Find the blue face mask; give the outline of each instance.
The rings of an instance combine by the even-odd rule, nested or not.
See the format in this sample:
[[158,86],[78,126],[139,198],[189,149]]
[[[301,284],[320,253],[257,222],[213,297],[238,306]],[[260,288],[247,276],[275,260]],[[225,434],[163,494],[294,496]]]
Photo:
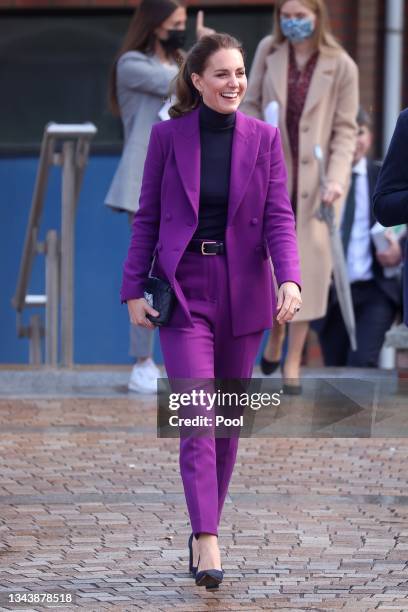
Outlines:
[[289,41],[294,42],[300,42],[308,38],[310,38],[314,31],[314,26],[312,20],[309,18],[291,18],[281,17],[280,21],[281,29],[283,34]]

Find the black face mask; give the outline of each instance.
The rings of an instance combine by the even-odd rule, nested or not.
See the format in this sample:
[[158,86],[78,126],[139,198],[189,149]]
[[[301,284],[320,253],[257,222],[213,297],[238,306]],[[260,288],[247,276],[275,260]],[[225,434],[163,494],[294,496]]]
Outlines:
[[164,40],[159,38],[161,44],[166,51],[172,51],[183,48],[186,40],[186,30],[169,29],[171,30],[167,30],[168,34],[168,38]]

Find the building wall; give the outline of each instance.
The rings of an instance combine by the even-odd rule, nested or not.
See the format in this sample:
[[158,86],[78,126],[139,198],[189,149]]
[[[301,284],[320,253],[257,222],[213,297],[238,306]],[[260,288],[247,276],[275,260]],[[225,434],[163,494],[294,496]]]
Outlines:
[[[373,113],[376,125],[380,128],[381,122],[381,99],[383,58],[384,12],[384,0],[327,0],[330,20],[335,35],[358,64],[360,69],[360,87],[361,99],[363,106]],[[93,9],[124,9],[130,10],[138,5],[141,0],[0,0],[0,8],[19,9],[76,9],[80,8]],[[270,6],[272,11],[274,0],[185,0],[185,5],[194,9],[203,8],[219,8],[232,9],[246,6],[263,7]],[[404,101],[408,103],[408,78],[404,90]],[[407,21],[408,19],[408,0],[406,1]],[[408,48],[405,56],[408,61]]]
[[376,156],[380,158],[382,153],[382,111],[383,107],[382,98],[384,71],[383,52],[384,26],[384,0],[359,0],[357,18],[356,53],[355,58],[359,67],[360,93],[360,103],[371,115],[373,119],[375,145],[374,150]]
[[343,0],[340,2],[337,0],[327,0],[326,4],[328,8],[331,26],[335,35],[341,43],[355,59],[357,45],[356,41],[358,29],[358,25],[357,21],[358,17],[358,12],[359,0]]
[[[360,71],[360,95],[361,103],[373,116],[376,145],[375,154],[381,156],[383,72],[385,0],[326,0],[334,34],[358,64]],[[118,10],[124,16],[139,4],[140,0],[0,0],[0,9],[13,9],[14,13],[24,9],[60,10],[66,14],[67,9],[85,9],[89,10],[106,9]],[[198,8],[211,9],[210,22],[214,26],[214,10],[227,12],[246,7],[271,7],[272,14],[274,0],[184,0],[185,5],[192,8],[192,15]],[[402,107],[408,106],[408,78],[404,75],[403,100]],[[404,64],[408,65],[408,44],[405,44]],[[257,35],[254,33],[249,56],[251,56]],[[406,10],[406,23],[408,23],[408,0],[405,0]],[[224,23],[219,27],[225,27]]]

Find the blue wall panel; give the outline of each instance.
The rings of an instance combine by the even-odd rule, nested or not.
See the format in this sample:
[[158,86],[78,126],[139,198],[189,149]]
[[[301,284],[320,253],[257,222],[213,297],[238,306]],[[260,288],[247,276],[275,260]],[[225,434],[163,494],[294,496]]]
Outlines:
[[[84,179],[77,214],[75,264],[75,303],[74,358],[76,363],[130,363],[132,359],[128,355],[128,320],[127,307],[120,304],[119,294],[122,266],[127,251],[130,233],[127,215],[114,212],[105,206],[103,202],[118,161],[118,157],[104,156],[91,157]],[[0,272],[2,289],[0,299],[0,363],[24,363],[28,361],[28,339],[18,339],[16,335],[15,312],[10,303],[14,293],[34,186],[38,160],[33,158],[0,159],[1,209],[0,240]],[[40,234],[40,241],[44,239],[47,230],[53,228],[60,230],[61,206],[61,170],[53,167],[50,177]],[[44,257],[39,255],[33,270],[29,293],[43,293],[45,278]],[[26,322],[32,312],[45,312],[40,309],[31,309],[24,314]],[[161,361],[157,337],[155,347],[155,358]]]

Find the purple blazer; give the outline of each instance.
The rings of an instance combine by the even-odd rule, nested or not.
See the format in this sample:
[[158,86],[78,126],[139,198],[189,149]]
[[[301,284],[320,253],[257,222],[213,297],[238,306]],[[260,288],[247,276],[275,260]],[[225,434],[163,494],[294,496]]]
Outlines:
[[[270,257],[278,285],[286,281],[301,283],[294,217],[286,186],[287,173],[283,157],[279,130],[259,120],[237,111],[232,146],[228,215],[225,240],[234,337],[272,328],[276,302]],[[198,217],[200,186],[200,146],[199,111],[196,109],[182,117],[155,124],[152,129],[144,170],[139,206],[134,218],[130,245],[123,269],[121,301],[142,297],[154,252],[156,257],[152,273],[168,280],[177,295],[177,304],[168,327],[183,328],[193,326],[186,299],[177,278],[177,266],[198,225]]]

